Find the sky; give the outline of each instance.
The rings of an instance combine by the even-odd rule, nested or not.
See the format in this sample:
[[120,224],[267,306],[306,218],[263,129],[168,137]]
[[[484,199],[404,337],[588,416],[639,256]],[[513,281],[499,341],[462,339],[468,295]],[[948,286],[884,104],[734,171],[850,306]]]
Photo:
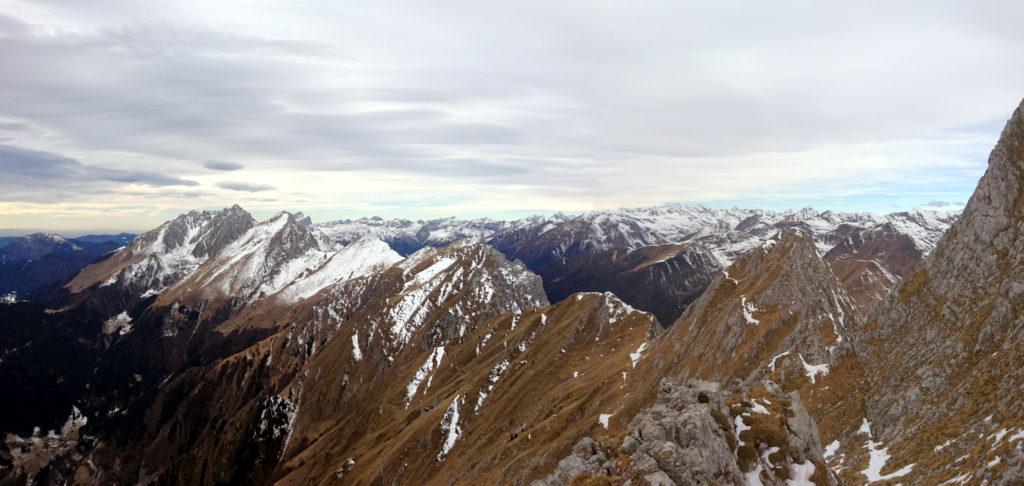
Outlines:
[[1024,96],[1024,1],[835,2],[801,1],[450,1],[90,1],[0,1],[0,232],[61,231],[68,233],[144,230],[189,209],[215,209],[237,203],[261,218],[282,210],[303,211],[317,221],[375,215],[416,219],[448,216],[501,218],[677,202],[722,207],[799,208],[886,212],[917,207],[956,210],[969,198],[1004,123]]

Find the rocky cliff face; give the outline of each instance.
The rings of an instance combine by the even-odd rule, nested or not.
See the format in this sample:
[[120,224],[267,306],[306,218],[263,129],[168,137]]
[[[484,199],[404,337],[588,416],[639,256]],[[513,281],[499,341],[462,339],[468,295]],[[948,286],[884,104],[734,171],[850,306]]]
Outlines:
[[1024,350],[1024,233],[1024,105],[1013,113],[989,159],[989,166],[961,216],[917,270],[868,318],[860,345],[870,381],[866,413],[872,433],[890,445],[890,466],[912,467],[912,480],[927,485],[949,480],[974,483],[985,477],[995,477],[1014,468],[1006,458],[1020,445],[1024,428],[1022,402]]

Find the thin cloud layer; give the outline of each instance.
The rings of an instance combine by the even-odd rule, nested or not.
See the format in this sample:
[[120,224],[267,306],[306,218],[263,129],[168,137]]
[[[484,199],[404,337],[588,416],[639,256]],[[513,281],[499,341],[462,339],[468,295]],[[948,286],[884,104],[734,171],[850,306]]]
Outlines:
[[[58,175],[54,185],[24,184],[0,195],[3,212],[45,216],[45,207],[17,205],[74,201],[138,209],[135,224],[143,227],[190,206],[221,207],[237,202],[258,210],[298,206],[319,219],[377,214],[413,217],[503,215],[688,201],[716,205],[805,206],[879,211],[966,199],[984,168],[986,155],[1010,111],[1024,94],[1024,65],[1008,61],[1024,55],[1024,4],[997,2],[825,6],[808,2],[742,3],[650,1],[626,5],[576,1],[499,4],[385,1],[356,6],[303,2],[144,2],[127,7],[121,2],[31,2],[0,0],[0,54],[7,68],[0,82],[0,144],[76,161],[87,176],[74,180]],[[156,186],[198,184],[194,200],[121,186]]]
[[266,184],[260,184],[240,182],[222,182],[215,184],[220,188],[234,191],[253,192],[260,192],[274,190],[274,187]]
[[91,196],[106,195],[116,189],[121,189],[128,185],[139,185],[153,187],[180,186],[197,186],[198,182],[156,172],[112,169],[85,165],[78,161],[55,153],[31,150],[7,145],[0,145],[0,190],[5,201],[57,202],[66,200],[87,199]]
[[220,171],[234,171],[243,169],[245,167],[241,164],[231,162],[219,161],[207,161],[203,163],[204,167],[211,170]]

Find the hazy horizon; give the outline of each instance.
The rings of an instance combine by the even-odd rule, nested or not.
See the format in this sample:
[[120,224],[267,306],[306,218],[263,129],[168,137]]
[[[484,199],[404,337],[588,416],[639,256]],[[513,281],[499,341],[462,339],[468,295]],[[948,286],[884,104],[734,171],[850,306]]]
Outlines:
[[[451,218],[463,220],[487,218],[495,220],[513,220],[536,216],[547,217],[560,212],[570,216],[583,214],[588,211],[540,211],[502,217],[485,214],[467,216],[447,215],[423,217],[387,216],[372,214],[353,216],[327,217],[318,217],[300,209],[283,209],[275,211],[249,211],[257,221],[266,220],[283,211],[303,214],[310,217],[314,223],[320,223],[350,219],[355,220],[363,218],[402,219],[414,221],[421,221]],[[71,238],[88,235],[127,233],[141,234],[157,227],[165,221],[192,210],[208,210],[213,211],[225,208],[220,207],[208,207],[206,208],[192,208],[173,215],[153,226],[136,228],[124,227],[66,228],[28,227],[24,228],[0,228],[0,237],[23,236],[36,233],[52,233]],[[720,204],[704,204],[697,202],[670,202],[658,205],[609,208],[597,211],[678,205],[689,206],[703,206],[713,209],[761,209],[778,212],[795,211],[809,207],[820,212],[831,211],[846,213],[855,211],[840,211],[829,208],[811,206],[778,208],[748,207]],[[882,212],[874,211],[858,211],[881,215],[885,214],[917,210],[943,212],[960,212],[965,202],[932,201],[921,206]],[[249,209],[239,205],[244,209]]]

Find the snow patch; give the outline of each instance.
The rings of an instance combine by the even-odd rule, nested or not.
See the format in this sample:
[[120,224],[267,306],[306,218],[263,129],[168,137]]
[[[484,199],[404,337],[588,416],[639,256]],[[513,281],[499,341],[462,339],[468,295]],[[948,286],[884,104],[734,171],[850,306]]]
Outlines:
[[810,460],[806,460],[802,463],[794,463],[789,466],[791,479],[786,480],[786,486],[815,486],[815,484],[810,480],[815,470],[814,464]]
[[508,359],[506,358],[496,364],[492,369],[490,373],[485,387],[480,390],[476,404],[474,408],[474,413],[478,412],[489,394],[493,392],[496,384],[505,370],[506,370],[510,363]]
[[433,371],[439,367],[444,357],[444,346],[438,346],[433,350],[424,363],[417,371],[410,383],[407,386],[407,391],[406,408],[411,403],[412,399],[418,390],[421,383],[426,379],[427,380],[426,388],[429,388],[430,382]]
[[825,449],[823,454],[823,458],[827,460],[828,459],[834,456],[840,447],[840,444],[838,440],[834,440],[833,442],[827,445]]
[[634,352],[629,355],[631,360],[632,366],[635,369],[638,363],[647,347],[648,343],[646,342],[641,343],[639,347]]
[[744,318],[747,323],[751,325],[756,325],[760,324],[759,320],[753,317],[753,313],[759,311],[753,302],[748,302],[745,296],[741,294],[741,304]]
[[817,375],[827,375],[829,371],[829,365],[827,364],[811,365],[806,362],[801,354],[797,354],[800,358],[806,374],[810,380],[811,384],[815,384]]
[[132,318],[128,315],[126,311],[123,311],[104,322],[102,329],[103,334],[108,335],[116,333],[120,335],[126,335],[132,331],[132,325],[131,327]]
[[440,425],[441,432],[444,439],[440,452],[437,457],[437,461],[442,461],[451,450],[460,436],[461,436],[462,430],[459,423],[460,419],[460,407],[464,402],[464,397],[458,394],[453,400],[442,418]]
[[614,414],[600,414],[598,418],[598,422],[605,428],[608,429],[609,427],[609,421],[611,417]]
[[881,474],[891,456],[888,453],[886,447],[882,447],[882,443],[873,440],[870,429],[870,423],[865,417],[858,431],[867,434],[869,438],[864,447],[869,451],[869,465],[861,472],[867,479],[868,483],[888,480],[904,476],[908,474],[912,471],[914,464],[909,464],[891,473],[884,475]]
[[753,413],[757,413],[761,414],[770,415],[769,410],[761,404],[756,401],[755,399],[750,402],[752,403],[751,412]]
[[363,356],[359,344],[358,333],[357,331],[353,333],[351,338],[352,348],[352,356],[355,361],[361,361]]

